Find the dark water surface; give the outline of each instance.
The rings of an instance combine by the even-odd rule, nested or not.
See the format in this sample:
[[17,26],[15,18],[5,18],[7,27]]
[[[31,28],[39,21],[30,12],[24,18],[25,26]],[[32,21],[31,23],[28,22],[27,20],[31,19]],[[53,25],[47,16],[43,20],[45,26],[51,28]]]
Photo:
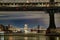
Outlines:
[[34,37],[30,37],[18,36],[0,36],[0,40],[60,40],[60,37],[54,36],[40,36]]

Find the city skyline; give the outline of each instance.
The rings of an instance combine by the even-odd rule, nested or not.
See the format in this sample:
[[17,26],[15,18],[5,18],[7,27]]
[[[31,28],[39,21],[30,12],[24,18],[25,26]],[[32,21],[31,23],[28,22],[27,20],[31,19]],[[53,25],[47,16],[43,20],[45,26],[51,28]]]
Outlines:
[[[0,15],[0,24],[6,25],[10,24],[17,27],[24,27],[24,24],[28,24],[29,27],[34,27],[38,25],[41,25],[39,26],[47,28],[49,25],[49,17],[48,13],[46,13],[43,11],[24,11],[16,12],[18,11],[14,12],[13,11],[9,12],[6,12],[8,11],[2,12],[1,10]],[[55,20],[56,18],[55,22],[56,21],[55,23],[57,27],[60,27],[59,23],[60,23],[59,19],[60,21],[59,17],[60,17],[58,13],[56,16],[55,14]],[[58,16],[57,17],[57,15],[58,15]]]

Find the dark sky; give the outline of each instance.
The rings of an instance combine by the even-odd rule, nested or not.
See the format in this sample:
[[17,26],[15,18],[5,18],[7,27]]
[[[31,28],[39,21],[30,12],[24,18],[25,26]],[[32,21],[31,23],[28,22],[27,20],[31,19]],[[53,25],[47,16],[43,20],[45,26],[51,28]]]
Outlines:
[[[24,24],[28,24],[28,27],[37,27],[35,26],[40,25],[42,27],[46,27],[46,29],[49,25],[49,17],[48,13],[46,13],[42,11],[15,11],[17,12],[13,11],[0,11],[0,24],[6,25],[10,24],[16,27],[24,27]],[[55,23],[57,27],[60,27],[60,14],[56,14],[55,17]],[[58,15],[58,16],[57,17],[57,15]]]
[[24,24],[28,24],[29,27],[33,27],[39,25],[44,26],[45,25],[42,19],[43,18],[39,19],[35,18],[37,19],[21,19],[9,20],[0,20],[0,24],[2,24],[6,25],[10,24],[17,27],[24,27]]

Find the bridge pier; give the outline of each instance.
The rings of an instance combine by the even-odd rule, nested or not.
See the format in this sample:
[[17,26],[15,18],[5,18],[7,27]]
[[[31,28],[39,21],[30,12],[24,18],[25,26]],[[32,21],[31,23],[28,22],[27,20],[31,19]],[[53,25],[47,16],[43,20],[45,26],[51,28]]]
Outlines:
[[[49,10],[48,14],[49,12],[49,19],[50,17],[49,23],[49,27],[47,29],[46,34],[54,33],[56,33],[55,28],[56,30],[55,21],[54,14],[54,10],[52,9],[53,10]],[[52,34],[52,35],[53,35],[54,34]]]
[[55,7],[54,0],[50,0],[50,5],[49,3],[50,7],[53,7],[49,9],[48,10],[50,21],[49,19],[50,24],[49,22],[49,27],[47,29],[46,34],[48,34],[51,35],[49,34],[53,35],[55,35],[53,34],[57,32],[55,31],[56,27],[55,24],[55,20],[54,16],[55,10],[53,9],[54,5]]

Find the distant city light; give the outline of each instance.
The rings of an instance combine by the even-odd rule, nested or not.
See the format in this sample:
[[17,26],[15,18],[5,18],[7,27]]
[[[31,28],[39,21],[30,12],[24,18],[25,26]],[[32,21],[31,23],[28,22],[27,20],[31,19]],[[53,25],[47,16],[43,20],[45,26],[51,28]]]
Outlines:
[[25,24],[25,27],[27,27],[27,24]]

